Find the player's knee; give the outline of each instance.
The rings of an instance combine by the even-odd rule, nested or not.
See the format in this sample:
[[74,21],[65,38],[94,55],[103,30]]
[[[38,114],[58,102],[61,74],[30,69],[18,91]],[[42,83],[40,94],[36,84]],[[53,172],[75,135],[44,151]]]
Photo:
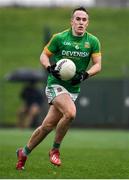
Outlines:
[[76,110],[72,109],[74,110],[67,110],[64,115],[66,119],[67,120],[71,120],[75,119],[76,115]]

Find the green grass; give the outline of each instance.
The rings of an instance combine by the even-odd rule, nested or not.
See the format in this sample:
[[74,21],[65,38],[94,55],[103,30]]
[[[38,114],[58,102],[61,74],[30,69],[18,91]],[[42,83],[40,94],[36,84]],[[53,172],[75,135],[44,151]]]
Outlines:
[[127,131],[113,130],[108,131],[106,130],[79,130],[71,129],[65,138],[61,148],[61,152],[62,166],[58,168],[50,164],[48,157],[48,152],[51,147],[53,140],[54,133],[50,134],[30,155],[26,164],[26,167],[24,171],[16,171],[15,168],[16,158],[15,151],[19,146],[24,146],[30,136],[32,131],[28,130],[8,129],[10,130],[2,129],[0,131],[0,179],[4,178],[19,179],[23,178],[36,179],[68,179],[66,178],[75,179],[79,178],[82,179],[116,179],[129,179],[129,146],[128,144],[129,134]]

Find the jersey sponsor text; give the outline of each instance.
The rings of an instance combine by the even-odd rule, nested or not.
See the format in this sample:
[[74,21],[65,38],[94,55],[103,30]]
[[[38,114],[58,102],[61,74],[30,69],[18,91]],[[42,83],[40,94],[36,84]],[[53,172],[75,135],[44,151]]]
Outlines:
[[75,51],[70,51],[62,50],[62,55],[65,56],[63,55],[67,56],[80,57],[88,57],[89,56],[89,52]]

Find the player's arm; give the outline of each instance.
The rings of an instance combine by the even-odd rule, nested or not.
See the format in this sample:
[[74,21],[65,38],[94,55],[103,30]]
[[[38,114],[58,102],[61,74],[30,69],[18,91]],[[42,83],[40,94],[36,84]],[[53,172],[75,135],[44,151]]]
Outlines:
[[44,51],[43,51],[40,56],[40,62],[42,66],[43,66],[46,70],[48,66],[52,66],[50,64],[50,59],[49,61],[50,56]]
[[96,75],[96,74],[101,71],[101,45],[99,39],[97,37],[93,37],[95,38],[91,40],[94,40],[92,42],[92,46],[91,44],[92,48],[92,55],[91,53],[92,67],[91,65],[90,69],[87,70],[88,75],[89,73],[89,77],[92,76]]
[[86,79],[97,74],[97,73],[101,71],[101,58],[100,45],[99,41],[96,39],[94,43],[94,44],[91,57],[92,61],[92,67],[91,65],[90,69],[86,70],[86,72],[84,72],[76,74],[75,78],[73,78],[71,83],[72,85],[76,85],[76,84],[80,83]]
[[50,63],[50,59],[49,59],[51,55],[52,57],[52,54],[47,48],[46,46],[40,56],[40,61],[42,66],[46,69],[47,69],[48,73],[52,74],[52,75],[58,79],[60,79],[59,75],[59,71],[57,70],[55,70],[56,64],[51,65]]
[[55,70],[56,64],[51,65],[50,63],[49,56],[45,51],[43,51],[40,57],[40,61],[42,65],[46,70],[47,68],[48,73],[52,74],[52,75],[58,79],[60,79],[59,75],[59,71],[57,70]]
[[40,57],[40,61],[43,67],[47,69],[50,65],[51,67],[50,61],[50,57],[57,52],[58,48],[58,39],[56,35],[53,35],[49,42],[48,43],[44,48],[43,52],[42,52]]
[[93,54],[92,57],[92,64],[93,64],[89,70],[87,70],[88,75],[89,73],[89,77],[92,76],[96,75],[96,74],[101,71],[101,53],[96,53],[98,54]]
[[71,83],[72,85],[76,85],[76,84],[80,83],[86,79],[97,74],[97,73],[101,71],[101,53],[98,54],[93,56],[92,57],[92,62],[93,64],[90,69],[85,72],[80,73],[76,74],[75,78],[72,79]]

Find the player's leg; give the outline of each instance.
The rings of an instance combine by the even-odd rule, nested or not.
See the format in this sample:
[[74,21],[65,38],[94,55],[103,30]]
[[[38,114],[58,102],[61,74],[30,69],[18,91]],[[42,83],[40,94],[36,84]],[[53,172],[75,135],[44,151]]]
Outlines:
[[42,125],[37,128],[33,133],[30,139],[27,144],[27,147],[31,150],[41,142],[55,127],[62,116],[62,113],[60,112],[59,111],[55,106],[51,105],[49,111],[42,124]]
[[27,155],[44,139],[49,133],[50,132],[51,132],[58,122],[61,117],[62,117],[62,113],[60,112],[59,111],[57,108],[52,105],[51,105],[49,109],[48,113],[43,122],[41,126],[40,126],[34,131],[27,144],[24,148],[21,148],[17,151],[18,161],[16,165],[16,169],[20,170],[24,169],[25,161],[26,163]]
[[63,114],[62,118],[60,120],[57,125],[56,129],[56,133],[54,142],[53,147],[49,154],[50,156],[50,161],[55,165],[60,166],[61,164],[59,149],[61,143],[64,137],[67,132],[72,121],[75,118],[76,114],[76,108],[74,103],[69,95],[69,94],[64,93],[66,94],[62,94],[56,97],[53,101],[54,106]]
[[55,140],[57,143],[61,143],[61,142],[67,131],[73,119],[75,118],[76,114],[76,107],[70,96],[68,94],[65,94],[57,96],[53,102],[54,105],[63,115],[59,122],[58,123],[56,129],[56,133]]

